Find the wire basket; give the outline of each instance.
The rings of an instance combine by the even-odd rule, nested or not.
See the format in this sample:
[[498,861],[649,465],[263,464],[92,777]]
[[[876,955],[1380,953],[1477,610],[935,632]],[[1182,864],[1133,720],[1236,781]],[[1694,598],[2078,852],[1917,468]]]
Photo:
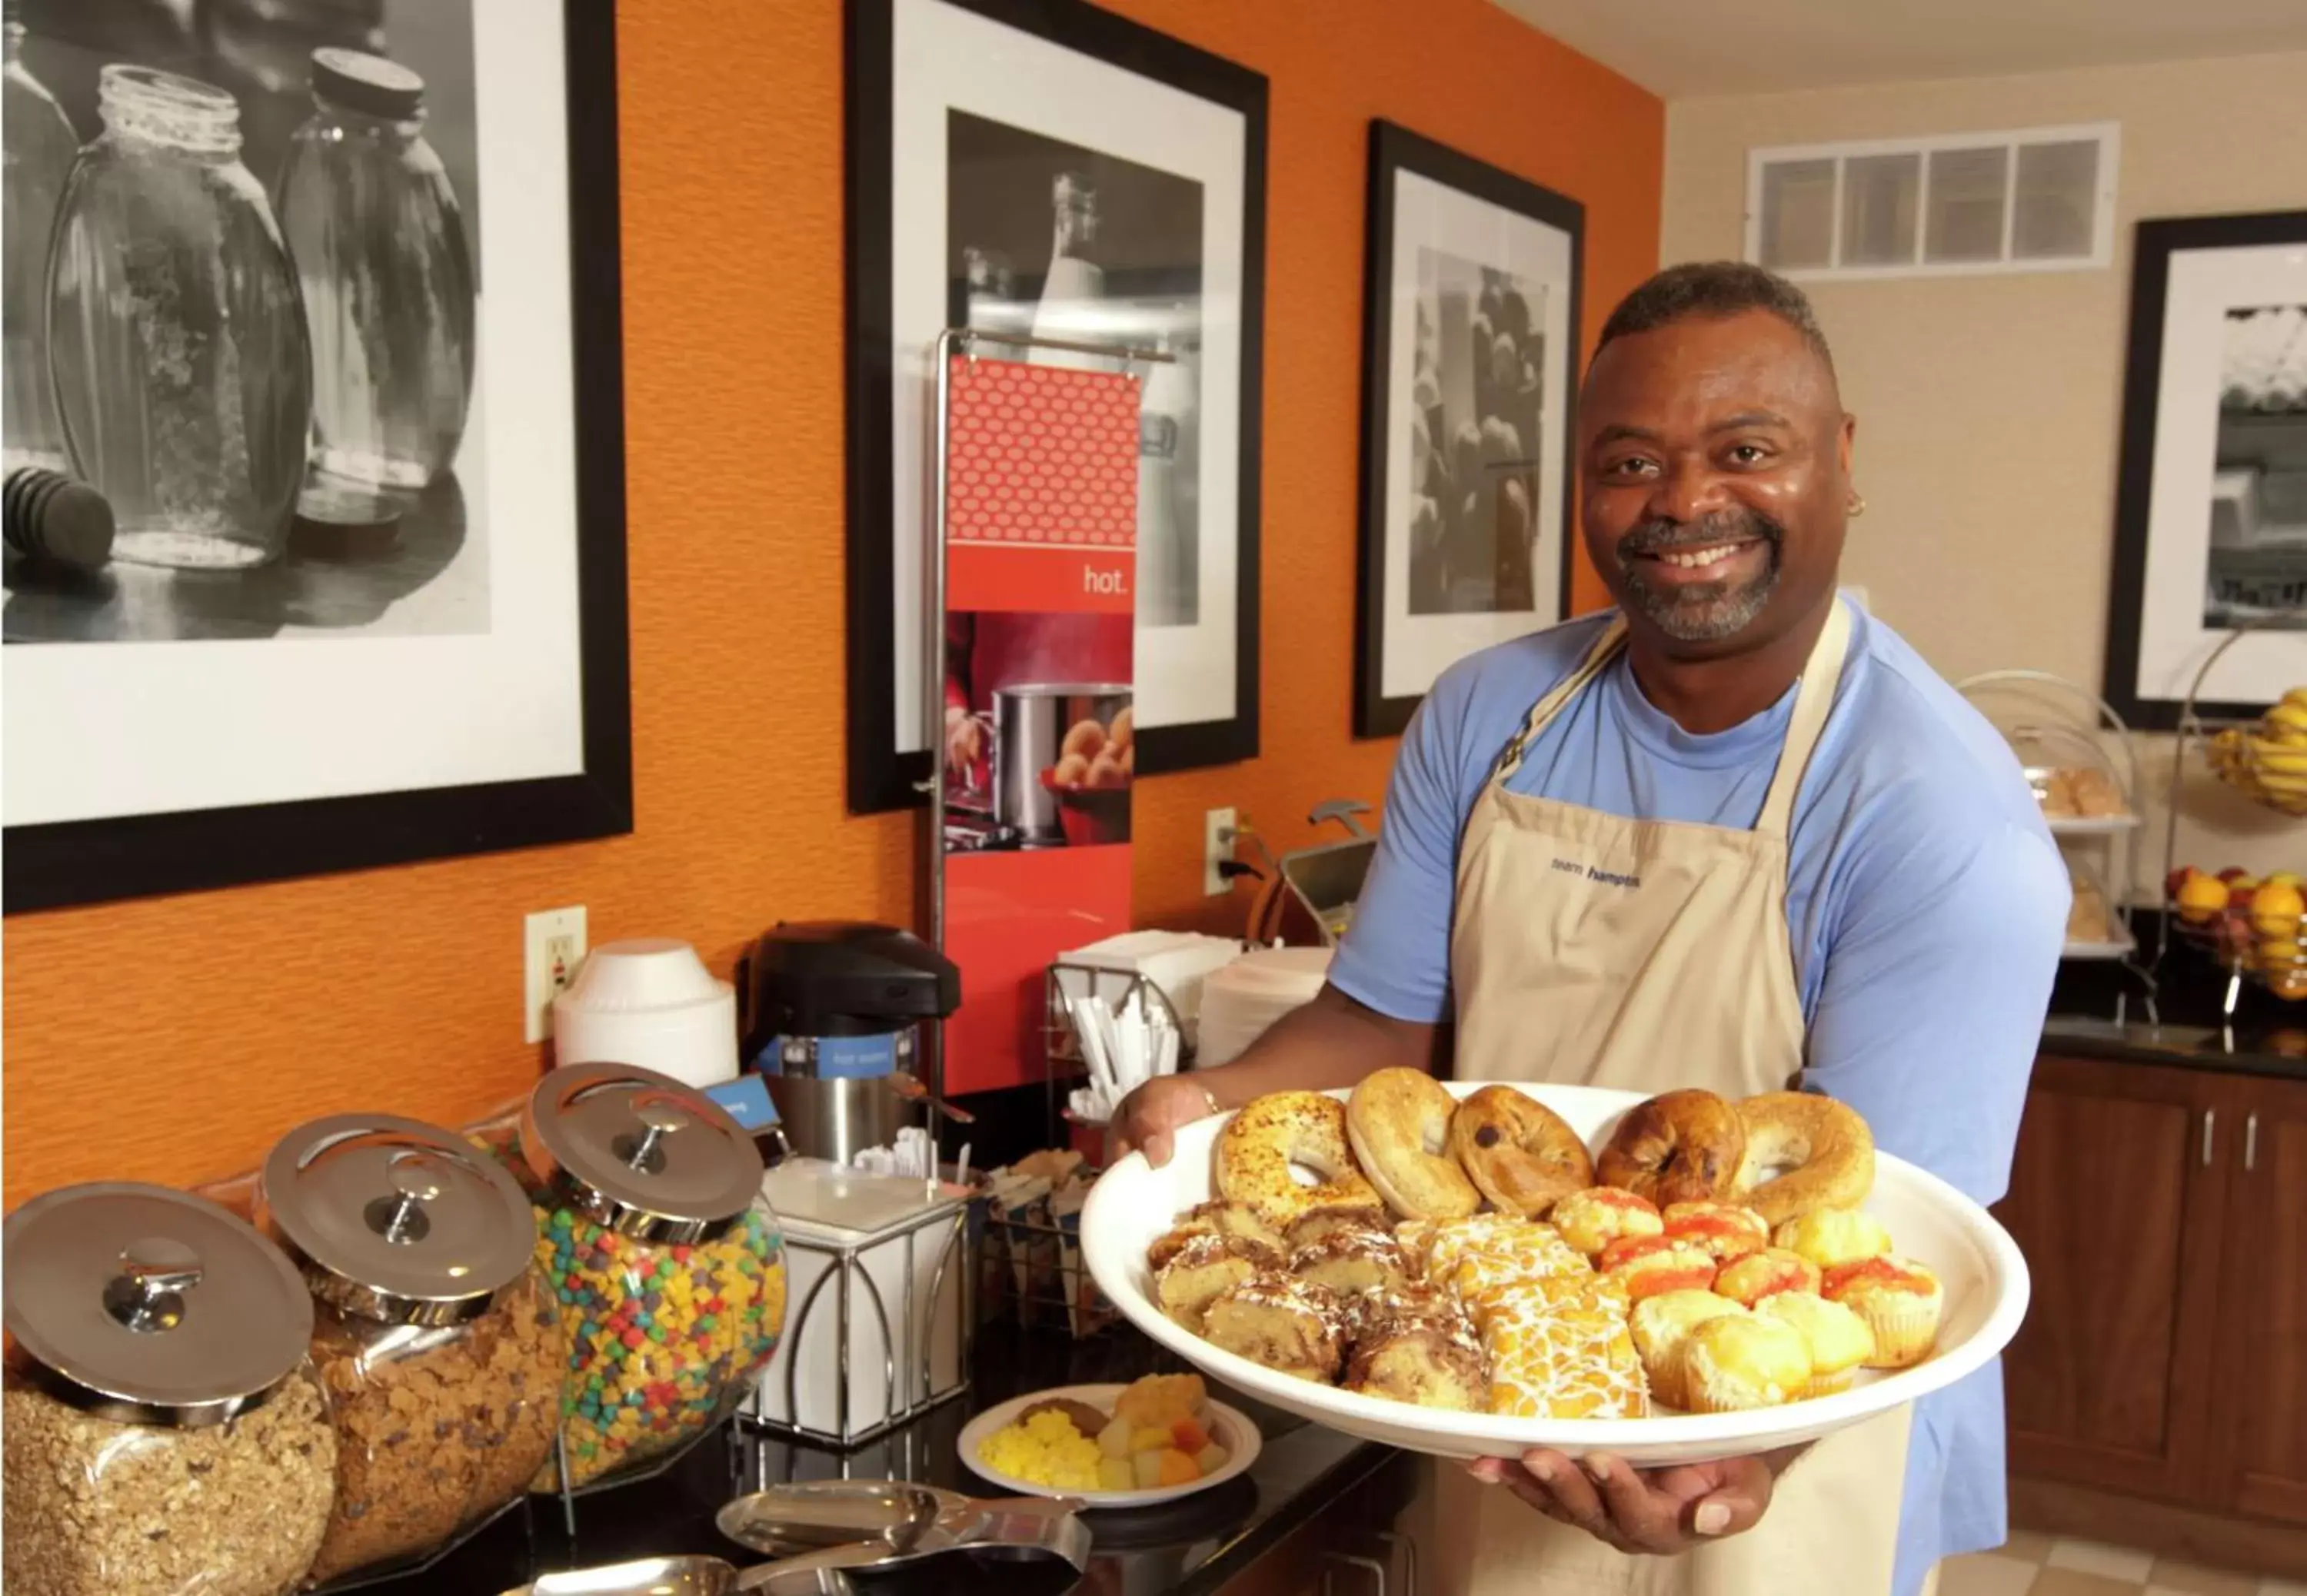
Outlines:
[[2307,816],[2307,690],[2294,689],[2294,694],[2253,723],[2224,725],[2212,731],[2205,740],[2205,756],[2212,770],[2225,784],[2267,807],[2293,816]]
[[[1119,1314],[1095,1284],[1079,1244],[1078,1213],[1053,1216],[1045,1197],[1005,1213],[990,1199],[986,1205],[979,1299],[990,1319],[1010,1320],[1024,1328],[1061,1328],[1077,1339],[1097,1335],[1119,1321]],[[1101,1171],[1085,1165],[1078,1174],[1093,1180]]]
[[2244,983],[2257,985],[2285,1002],[2307,1001],[2307,943],[2303,943],[2302,917],[2294,914],[2257,914],[2249,907],[2234,905],[2212,914],[2189,913],[2174,904],[2167,917],[2181,937],[2219,963],[2230,977],[2222,1011],[2232,1020]]

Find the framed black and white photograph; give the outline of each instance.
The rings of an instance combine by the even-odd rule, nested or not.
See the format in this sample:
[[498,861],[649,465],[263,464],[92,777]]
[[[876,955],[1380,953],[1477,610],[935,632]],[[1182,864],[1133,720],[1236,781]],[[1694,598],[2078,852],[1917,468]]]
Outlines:
[[1568,600],[1571,422],[1577,371],[1583,207],[1531,183],[1383,121],[1372,123],[1365,304],[1362,480],[1354,729],[1358,737],[1399,735],[1438,675],[1460,657],[1560,620]]
[[[1266,81],[1261,75],[1103,11],[1062,0],[853,0],[850,6],[849,254],[848,781],[852,808],[883,811],[919,802],[929,760],[927,514],[934,465],[931,346],[948,326],[982,333],[981,356],[1139,372],[1142,377],[1135,663],[1140,774],[1234,762],[1256,753],[1259,419]],[[1003,335],[1169,355],[1156,362],[1000,342]]]
[[613,12],[587,0],[380,0],[356,7],[207,0],[197,5],[88,5],[78,0],[25,0],[9,6],[9,171],[0,253],[5,311],[5,904],[11,912],[617,833],[630,829]]
[[2105,697],[2132,726],[2174,730],[2191,684],[2222,642],[2244,630],[2203,682],[2198,713],[2209,719],[2255,715],[2307,677],[2307,211],[2140,222],[2138,231],[2125,387]]

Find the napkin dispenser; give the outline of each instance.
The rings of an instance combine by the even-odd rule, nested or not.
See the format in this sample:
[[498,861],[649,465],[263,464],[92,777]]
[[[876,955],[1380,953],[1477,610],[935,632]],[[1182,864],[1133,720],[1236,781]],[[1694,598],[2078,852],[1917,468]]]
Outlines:
[[840,1448],[861,1446],[966,1388],[973,1319],[969,1191],[958,1186],[856,1172],[813,1157],[797,1156],[767,1174],[762,1191],[783,1222],[789,1309],[785,1329],[744,1411],[762,1429]]

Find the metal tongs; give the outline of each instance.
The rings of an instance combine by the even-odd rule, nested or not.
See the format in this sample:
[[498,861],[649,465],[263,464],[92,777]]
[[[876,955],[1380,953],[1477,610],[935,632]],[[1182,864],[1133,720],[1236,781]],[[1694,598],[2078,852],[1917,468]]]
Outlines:
[[730,1596],[758,1592],[765,1596],[855,1596],[845,1569],[883,1571],[990,1552],[1010,1561],[1059,1561],[1078,1573],[1086,1566],[1090,1535],[1076,1515],[1083,1504],[1076,1499],[1030,1498],[978,1499],[908,1481],[828,1481],[783,1485],[738,1498],[716,1514],[716,1525],[727,1539],[777,1559],[742,1571],[722,1558],[703,1555],[659,1558],[544,1576],[503,1596]]

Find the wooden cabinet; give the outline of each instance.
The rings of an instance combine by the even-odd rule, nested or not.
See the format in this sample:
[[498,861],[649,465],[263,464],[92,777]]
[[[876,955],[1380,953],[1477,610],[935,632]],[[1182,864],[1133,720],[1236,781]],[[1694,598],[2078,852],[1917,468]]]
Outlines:
[[1416,1495],[1422,1461],[1409,1454],[1388,1451],[1371,1471],[1272,1549],[1260,1556],[1220,1588],[1221,1596],[1419,1596],[1413,1526],[1402,1522]]
[[2226,1387],[2223,1406],[2235,1425],[2233,1452],[2214,1481],[2217,1494],[2246,1514],[2307,1524],[2307,1082],[2260,1080],[2240,1083],[2232,1112],[2241,1148],[2230,1190],[2222,1319],[2226,1330],[2221,1359]]
[[2020,1133],[2009,1195],[1997,1212],[2028,1256],[2035,1293],[2028,1319],[2005,1358],[2012,1473],[2225,1515],[2307,1524],[2307,1083],[2184,1069],[2046,1056],[2039,1061]]

